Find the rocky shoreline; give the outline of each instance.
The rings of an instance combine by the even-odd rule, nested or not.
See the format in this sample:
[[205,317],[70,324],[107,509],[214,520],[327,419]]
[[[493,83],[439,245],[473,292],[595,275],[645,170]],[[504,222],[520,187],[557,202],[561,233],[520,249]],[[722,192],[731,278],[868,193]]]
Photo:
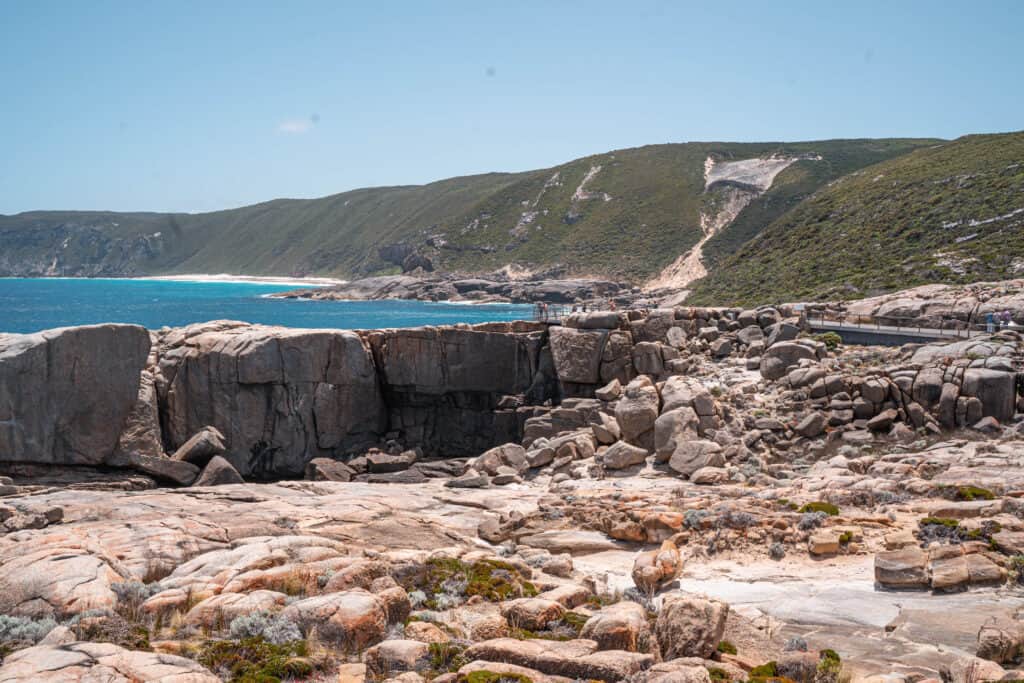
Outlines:
[[455,274],[430,273],[394,275],[363,278],[335,286],[299,289],[273,294],[272,298],[297,298],[315,300],[366,300],[409,299],[413,300],[488,303],[533,303],[542,302],[556,304],[592,303],[606,306],[612,300],[621,305],[630,303],[641,295],[640,288],[608,280],[581,278],[560,279],[556,277],[533,279],[512,279],[503,274],[468,277]]
[[253,680],[258,675],[305,680],[563,681],[856,680],[997,680],[1015,673],[1024,649],[1024,600],[1016,586],[1024,571],[1022,337],[1013,331],[897,348],[847,346],[831,335],[810,335],[797,308],[669,308],[569,315],[559,326],[530,322],[387,330],[299,330],[220,321],[152,331],[129,325],[101,325],[0,338],[0,680]]

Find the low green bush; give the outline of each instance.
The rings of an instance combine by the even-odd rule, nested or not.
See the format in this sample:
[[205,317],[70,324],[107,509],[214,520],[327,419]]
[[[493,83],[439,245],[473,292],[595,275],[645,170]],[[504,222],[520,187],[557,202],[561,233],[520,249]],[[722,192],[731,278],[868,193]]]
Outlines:
[[822,501],[808,503],[799,508],[799,512],[803,513],[822,512],[830,516],[837,516],[839,513],[839,509],[836,505]]
[[313,674],[316,668],[309,656],[308,644],[304,641],[294,641],[281,644],[274,644],[257,637],[237,641],[229,640],[208,641],[202,644],[195,659],[213,672],[234,683],[269,683],[289,679],[303,679]]

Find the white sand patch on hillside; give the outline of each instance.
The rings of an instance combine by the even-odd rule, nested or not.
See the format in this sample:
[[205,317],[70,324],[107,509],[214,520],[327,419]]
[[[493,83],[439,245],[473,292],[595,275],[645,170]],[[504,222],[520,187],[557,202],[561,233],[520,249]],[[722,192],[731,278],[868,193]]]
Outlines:
[[811,158],[819,161],[821,157],[776,156],[735,161],[718,161],[709,156],[705,162],[705,186],[706,190],[716,183],[723,182],[730,182],[739,183],[755,188],[761,193],[769,189],[774,181],[775,177],[793,163],[802,158]]
[[700,212],[700,223],[702,236],[696,245],[681,255],[654,278],[644,285],[647,291],[665,288],[681,289],[708,274],[703,261],[703,247],[709,239],[733,222],[742,210],[751,202],[770,188],[778,174],[800,159],[821,160],[819,155],[787,156],[775,156],[735,161],[720,161],[709,155],[704,162],[705,190],[720,193],[722,200],[714,213]]

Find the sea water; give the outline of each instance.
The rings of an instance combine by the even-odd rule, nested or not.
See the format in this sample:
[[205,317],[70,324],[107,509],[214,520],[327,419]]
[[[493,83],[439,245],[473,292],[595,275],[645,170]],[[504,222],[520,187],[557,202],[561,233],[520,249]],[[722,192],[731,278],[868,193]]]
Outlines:
[[410,301],[317,301],[269,298],[269,294],[293,289],[302,285],[222,281],[194,281],[133,279],[21,278],[0,278],[0,332],[24,333],[59,327],[111,322],[139,324],[151,329],[219,319],[227,319],[298,328],[326,328],[359,329],[517,320],[532,318],[532,306],[518,304],[489,304],[475,305]]

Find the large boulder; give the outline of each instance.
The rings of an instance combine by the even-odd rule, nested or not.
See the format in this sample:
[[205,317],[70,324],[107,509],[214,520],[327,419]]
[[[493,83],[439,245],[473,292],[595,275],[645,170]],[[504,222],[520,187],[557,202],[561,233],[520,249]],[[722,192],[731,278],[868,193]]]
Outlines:
[[633,341],[630,332],[615,330],[609,333],[601,356],[600,381],[606,383],[616,380],[625,385],[636,376],[636,370],[633,366],[632,359],[632,349]]
[[659,413],[659,395],[657,390],[647,377],[640,377],[629,383],[625,388],[623,397],[619,401],[616,407],[615,416],[620,427],[623,439],[632,444],[642,446],[653,445],[653,428]]
[[530,466],[526,456],[526,451],[520,444],[508,443],[503,445],[490,449],[469,463],[469,467],[477,471],[493,476],[497,474],[500,467],[509,467],[520,473],[525,472]]
[[618,328],[622,325],[624,314],[620,312],[610,311],[593,311],[595,312],[573,314],[567,317],[564,322],[565,326],[570,328],[585,329],[589,330],[594,329],[609,330]]
[[671,469],[687,477],[691,476],[695,472],[706,467],[720,467],[725,464],[725,460],[722,447],[715,442],[704,440],[686,440],[678,443],[667,463]]
[[502,615],[512,627],[533,631],[545,629],[548,623],[560,619],[565,611],[564,605],[554,600],[537,597],[535,598],[519,598],[504,603],[501,608]]
[[210,459],[225,452],[224,437],[215,427],[207,426],[199,431],[174,452],[171,459],[189,462],[201,467],[207,463]]
[[648,594],[652,594],[666,583],[674,579],[682,568],[682,559],[676,544],[670,540],[665,540],[658,550],[646,551],[641,553],[635,558],[632,570],[632,578],[636,587]]
[[1009,421],[1013,418],[1016,402],[1016,389],[1015,374],[1003,371],[983,368],[970,368],[965,371],[962,386],[961,393],[966,396],[978,398],[982,404],[982,415],[994,417],[1001,422]]
[[681,375],[673,375],[668,378],[661,387],[662,411],[667,412],[680,407],[693,407],[694,403],[698,396],[708,394],[707,390],[698,380]]
[[[120,466],[124,464],[124,457],[129,453],[140,453],[156,457],[164,455],[154,374],[148,369],[140,373],[138,394],[135,405],[125,421],[119,439],[116,456],[108,461],[111,465]],[[151,353],[150,364],[155,363]]]
[[214,629],[221,625],[230,624],[234,618],[256,612],[276,612],[285,606],[287,595],[275,591],[265,590],[255,590],[248,593],[222,593],[208,597],[200,601],[186,613],[184,620],[187,624],[208,629]]
[[636,652],[646,650],[651,633],[647,618],[646,609],[636,602],[623,601],[605,607],[588,619],[580,634],[582,638],[596,641],[600,650],[620,650]]
[[378,676],[390,676],[394,673],[429,669],[431,659],[430,654],[430,646],[426,643],[415,640],[398,639],[384,641],[368,649],[363,656],[369,670]]
[[360,650],[381,641],[385,635],[387,624],[386,608],[376,596],[363,590],[353,590],[330,593],[303,599],[291,604],[282,612],[282,616],[295,622],[304,630],[315,627],[320,637],[352,650]]
[[689,407],[680,407],[665,412],[655,420],[654,431],[654,446],[657,462],[667,462],[683,443],[699,439],[699,419],[695,411]]
[[139,397],[140,378],[150,350],[150,334],[140,326],[107,324],[49,330],[32,334],[0,334],[0,461],[72,465],[101,465],[115,457],[122,430]]
[[244,480],[234,467],[226,460],[220,456],[214,456],[207,464],[199,476],[193,483],[194,486],[215,486],[231,484],[243,484]]
[[917,547],[909,547],[903,549],[878,553],[875,558],[874,570],[876,582],[884,587],[901,589],[912,588],[923,588],[928,586],[930,581],[927,569],[928,557],[926,553]]
[[192,484],[200,474],[200,468],[191,463],[162,456],[152,456],[135,453],[128,455],[128,464],[136,470],[160,480],[184,486]]
[[613,682],[626,680],[629,676],[651,666],[654,659],[652,655],[613,650],[596,652],[597,645],[594,641],[585,639],[561,641],[534,639],[521,640],[509,638],[498,638],[474,644],[464,652],[466,659],[509,664],[534,670],[550,676],[558,676],[574,680],[596,680]]
[[654,342],[640,342],[635,344],[632,350],[632,360],[634,368],[638,373],[648,375],[657,376],[664,372],[664,363],[661,344]]
[[765,346],[769,349],[776,345],[776,344],[796,339],[799,334],[800,330],[798,326],[791,323],[782,321],[772,324],[766,328],[767,336]]
[[[703,659],[695,658],[681,658],[655,664],[651,667],[634,675],[627,679],[627,683],[713,683]],[[729,680],[744,680],[738,675]],[[716,668],[725,670],[723,666],[719,664]],[[737,673],[745,674],[741,668]]]
[[601,381],[600,364],[608,332],[604,330],[582,330],[557,326],[551,328],[549,342],[557,376],[560,381],[578,384],[596,384]]
[[623,441],[618,441],[597,457],[600,464],[607,469],[618,470],[644,463],[648,455],[648,451],[640,447],[631,445]]
[[662,659],[667,660],[682,657],[692,657],[711,658],[723,636],[729,612],[729,605],[717,600],[695,596],[679,594],[666,596],[655,625],[655,634],[661,650]]
[[770,380],[777,380],[787,375],[789,369],[802,360],[817,360],[817,354],[815,349],[801,343],[790,341],[784,341],[773,344],[761,355],[760,372],[763,377]]
[[307,465],[305,471],[305,478],[309,480],[320,481],[350,482],[356,473],[353,469],[344,463],[327,458],[314,458]]

